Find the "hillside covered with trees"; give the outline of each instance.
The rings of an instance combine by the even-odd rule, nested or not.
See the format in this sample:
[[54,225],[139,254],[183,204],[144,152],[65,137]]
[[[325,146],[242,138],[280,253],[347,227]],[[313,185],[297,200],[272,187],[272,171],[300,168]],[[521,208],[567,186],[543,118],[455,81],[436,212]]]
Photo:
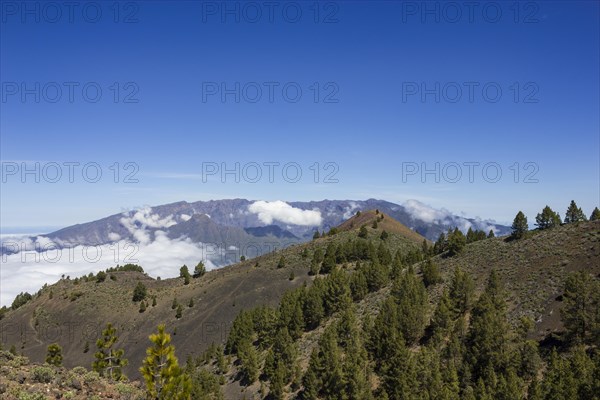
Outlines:
[[[311,243],[291,247],[217,271],[205,272],[203,265],[180,268],[180,278],[160,281],[147,277],[140,266],[121,266],[75,280],[66,278],[33,294],[20,294],[0,322],[7,329],[0,359],[0,391],[10,398],[45,398],[24,396],[46,384],[65,388],[56,392],[65,398],[103,397],[98,385],[106,383],[116,398],[193,399],[511,399],[597,399],[600,388],[600,213],[596,208],[588,219],[572,201],[563,220],[547,206],[536,216],[537,229],[529,230],[526,216],[518,212],[510,237],[495,237],[494,232],[449,230],[434,243],[404,234],[391,218],[375,210],[354,216],[339,229],[317,234]],[[41,329],[65,312],[76,313],[87,322],[104,320],[95,340],[47,343]],[[226,333],[200,341],[202,323],[218,314],[227,325]],[[37,329],[35,338],[23,342],[13,325],[25,323]],[[73,366],[73,362],[90,369],[74,379],[61,365]],[[29,364],[20,354],[30,355],[38,372],[30,374],[19,372]],[[101,294],[109,284],[113,302],[126,302],[115,306]],[[84,304],[96,304],[95,312]],[[43,348],[43,359],[35,357]],[[127,313],[120,319],[117,310]]]

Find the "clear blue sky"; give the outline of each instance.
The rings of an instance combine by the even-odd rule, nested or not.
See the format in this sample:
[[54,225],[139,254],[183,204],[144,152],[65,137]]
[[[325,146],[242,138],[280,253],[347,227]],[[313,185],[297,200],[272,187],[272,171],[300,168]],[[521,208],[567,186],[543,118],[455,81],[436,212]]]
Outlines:
[[[313,2],[276,2],[272,15],[267,2],[226,2],[229,12],[223,15],[222,2],[167,1],[114,2],[80,2],[75,10],[44,8],[44,2],[2,2],[0,64],[2,91],[0,123],[4,180],[1,191],[1,226],[6,227],[64,226],[99,218],[132,206],[237,197],[271,200],[363,199],[373,197],[398,202],[415,199],[459,213],[508,222],[520,208],[531,218],[547,204],[563,213],[571,199],[575,199],[588,215],[599,202],[599,139],[599,5],[598,1],[528,2],[515,7],[513,2],[481,2],[473,11],[462,1],[455,10],[440,2],[428,2],[429,11],[421,9],[423,2],[347,1],[318,3],[318,16]],[[203,162],[233,167],[237,161],[246,170],[238,182],[229,174],[224,184],[218,174],[203,179]],[[281,175],[281,164],[297,162],[303,174],[299,182],[287,182]],[[104,174],[98,183],[83,180],[81,165],[97,162]],[[440,183],[431,175],[404,175],[407,165],[432,169],[440,162]],[[502,176],[497,183],[486,182],[480,168],[488,162],[501,167]],[[63,165],[58,183],[49,182],[55,175],[54,163],[75,162],[73,182],[68,182],[68,167]],[[21,166],[31,167],[40,162],[40,183],[31,174],[21,183]],[[327,162],[335,163],[337,184],[324,182]],[[221,83],[234,92],[236,81],[240,86],[238,104],[233,93],[221,98]],[[252,161],[262,165],[263,177],[253,184],[254,171]],[[280,162],[270,183],[265,162]],[[468,177],[467,162],[477,162],[472,183]],[[455,163],[462,166],[463,178],[454,183]],[[128,172],[134,172],[137,183],[122,182]],[[114,163],[119,163],[119,182],[114,184]],[[321,172],[315,184],[313,165],[317,161]],[[438,82],[439,92],[422,96],[422,89],[435,91]],[[96,87],[103,96],[93,103]],[[515,162],[521,171],[515,184]],[[303,97],[292,102],[299,87]],[[73,100],[69,99],[68,84],[73,88]],[[255,103],[257,86],[263,94]],[[497,87],[503,93],[494,103]],[[492,168],[486,178],[493,180],[495,173]]]

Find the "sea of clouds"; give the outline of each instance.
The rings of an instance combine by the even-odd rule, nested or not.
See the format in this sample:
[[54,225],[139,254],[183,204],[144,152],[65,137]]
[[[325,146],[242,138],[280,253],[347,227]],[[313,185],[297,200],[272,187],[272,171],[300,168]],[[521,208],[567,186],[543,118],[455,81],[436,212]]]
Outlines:
[[[28,235],[3,235],[2,241],[5,245],[9,243],[16,244],[22,251],[11,255],[3,254],[0,264],[0,305],[10,306],[15,296],[21,292],[35,293],[46,283],[51,284],[65,276],[78,277],[116,266],[132,263],[141,265],[150,276],[166,278],[178,276],[180,267],[185,264],[192,269],[201,259],[208,270],[222,266],[223,260],[219,250],[213,245],[193,242],[186,238],[171,239],[159,228],[165,228],[174,224],[172,217],[161,218],[151,213],[149,207],[137,211],[130,215],[124,215],[120,222],[130,231],[135,241],[121,239],[115,232],[109,235],[112,243],[96,246],[79,246],[64,248],[53,246],[51,240],[39,235],[33,240]],[[158,229],[151,234],[148,228]]]
[[[178,276],[180,267],[185,264],[191,269],[202,259],[208,271],[228,264],[226,254],[239,249],[230,246],[226,248],[218,244],[196,243],[187,238],[170,239],[165,230],[180,221],[188,221],[192,216],[185,214],[162,217],[153,213],[151,207],[146,207],[123,213],[120,222],[130,234],[133,240],[125,239],[115,232],[110,232],[108,236],[111,243],[95,246],[72,245],[64,242],[56,243],[44,236],[3,234],[1,239],[5,247],[20,249],[18,253],[1,255],[0,264],[0,305],[9,307],[17,294],[24,292],[35,293],[45,284],[51,284],[66,276],[73,278],[101,271],[114,266],[130,263],[141,265],[148,274],[153,277],[169,278]],[[258,201],[251,204],[246,211],[256,214],[261,222],[269,225],[275,220],[290,224],[306,226],[320,224],[322,219],[319,211],[297,209],[282,201]]]

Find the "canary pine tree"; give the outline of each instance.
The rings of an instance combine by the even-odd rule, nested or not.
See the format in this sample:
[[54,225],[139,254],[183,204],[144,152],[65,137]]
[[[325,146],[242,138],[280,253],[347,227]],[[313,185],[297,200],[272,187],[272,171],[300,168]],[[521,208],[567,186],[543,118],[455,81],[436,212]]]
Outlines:
[[577,206],[574,200],[572,200],[566,212],[565,217],[565,223],[573,223],[582,221],[586,221],[587,219],[581,208]]
[[593,221],[600,220],[600,209],[597,207],[595,207],[591,215],[590,216],[590,221]]
[[63,361],[62,350],[61,346],[56,343],[52,343],[54,344],[50,344],[47,348],[46,363],[56,366],[61,366]]
[[546,205],[541,213],[537,214],[536,219],[536,224],[540,230],[554,227],[559,226],[561,222],[559,214],[553,211],[550,207]]
[[109,322],[106,327],[102,332],[102,337],[98,339],[96,343],[98,350],[95,354],[95,360],[92,365],[93,370],[112,381],[118,381],[123,377],[122,368],[127,365],[127,361],[124,357],[124,349],[113,349],[113,347],[117,341],[116,330]]
[[191,398],[191,380],[179,366],[178,361],[175,355],[175,349],[171,342],[170,334],[165,332],[165,325],[158,325],[158,332],[149,336],[149,340],[154,344],[146,350],[147,356],[144,360],[140,371],[146,383],[148,398],[156,400],[187,400]]
[[528,230],[528,224],[527,219],[523,212],[519,211],[515,217],[512,224],[512,237],[515,239],[519,239],[523,238],[526,234]]

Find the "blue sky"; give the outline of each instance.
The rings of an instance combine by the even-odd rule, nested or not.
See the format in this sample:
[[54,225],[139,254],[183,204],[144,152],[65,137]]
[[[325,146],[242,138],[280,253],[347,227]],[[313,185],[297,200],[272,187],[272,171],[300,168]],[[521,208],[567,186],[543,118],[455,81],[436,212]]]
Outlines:
[[[600,202],[599,4],[595,1],[539,2],[481,2],[472,10],[468,3],[365,1],[299,2],[227,2],[225,15],[222,2],[168,1],[110,2],[80,2],[75,10],[47,8],[44,2],[1,1],[0,78],[2,85],[0,108],[0,155],[3,171],[0,218],[2,229],[61,226],[92,220],[135,206],[236,197],[271,200],[367,199],[372,197],[397,202],[413,199],[458,213],[509,222],[520,208],[532,219],[547,204],[563,213],[572,198],[589,214]],[[240,163],[239,183],[233,175],[207,174],[211,166],[233,169]],[[21,177],[23,167],[33,169],[39,163],[39,183],[32,174]],[[439,177],[420,174],[422,167],[433,170],[439,165]],[[273,182],[268,180],[269,162],[275,162]],[[73,183],[64,163],[73,163]],[[476,163],[471,183],[467,163]],[[253,183],[257,164],[263,176]],[[52,183],[58,164],[62,177]],[[303,175],[296,183],[293,178],[298,167]],[[457,164],[463,177],[455,180]],[[103,176],[93,183],[98,168]],[[494,179],[499,167],[503,176]],[[286,163],[288,175],[281,174]]]

